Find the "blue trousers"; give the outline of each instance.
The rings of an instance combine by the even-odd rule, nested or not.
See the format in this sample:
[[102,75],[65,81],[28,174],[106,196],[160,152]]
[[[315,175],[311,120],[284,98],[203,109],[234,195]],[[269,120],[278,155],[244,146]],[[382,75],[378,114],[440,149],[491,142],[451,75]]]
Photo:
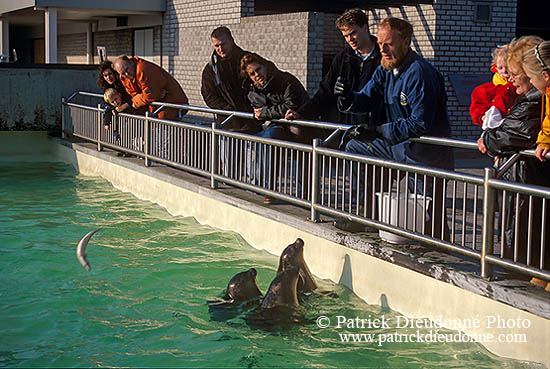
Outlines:
[[[415,175],[409,175],[409,179],[407,185],[408,192],[415,192],[422,195],[432,197],[432,204],[428,210],[430,215],[426,225],[426,234],[431,235],[432,225],[434,229],[433,237],[448,240],[450,239],[448,226],[446,220],[446,214],[443,210],[445,206],[446,195],[443,180],[431,177],[426,177],[426,193],[424,193],[424,176],[419,174],[415,182]],[[356,154],[415,165],[426,166],[426,163],[417,161],[404,155],[404,149],[407,142],[392,146],[382,139],[377,139],[370,142],[366,142],[355,140],[349,141],[346,146],[345,151]],[[367,194],[362,193],[363,185],[359,188],[360,193],[359,197],[367,196],[366,202],[368,207],[367,214],[371,214],[372,208],[374,205],[371,200],[373,191],[379,191],[380,180],[375,180],[375,189],[372,185],[372,176],[379,179],[380,171],[378,168],[372,168],[367,175]],[[359,174],[357,171],[357,166],[352,164],[352,169],[346,168],[346,172],[352,185],[352,191],[356,191],[357,177],[359,175],[359,183],[363,182],[365,177],[364,169]]]

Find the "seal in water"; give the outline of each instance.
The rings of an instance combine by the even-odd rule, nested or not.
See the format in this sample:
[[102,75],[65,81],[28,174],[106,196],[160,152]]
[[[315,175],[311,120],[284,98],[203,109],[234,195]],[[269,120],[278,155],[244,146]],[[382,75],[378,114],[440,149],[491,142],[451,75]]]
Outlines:
[[295,266],[299,266],[299,274],[297,290],[301,293],[307,293],[317,289],[317,285],[304,259],[303,251],[304,245],[303,239],[297,238],[295,242],[285,248],[281,254],[277,273],[279,273]]
[[287,306],[291,307],[299,305],[297,294],[297,286],[299,275],[299,266],[295,266],[278,273],[271,283],[269,288],[262,302],[261,309],[270,309],[282,306]]
[[231,319],[252,308],[259,306],[262,294],[256,283],[257,270],[251,267],[249,270],[238,273],[232,277],[227,286],[223,299],[213,300],[207,301],[208,309],[212,320],[217,321],[225,321]]
[[91,231],[84,236],[79,242],[77,246],[76,252],[77,258],[82,266],[86,268],[86,270],[90,271],[91,267],[86,257],[86,249],[89,241],[92,236],[97,232],[101,230],[102,229],[96,229],[98,230]]
[[256,280],[257,272],[255,268],[251,268],[246,271],[238,273],[234,276],[232,278],[229,282],[226,289],[225,299],[237,303],[250,300],[262,296],[262,294],[257,285]]

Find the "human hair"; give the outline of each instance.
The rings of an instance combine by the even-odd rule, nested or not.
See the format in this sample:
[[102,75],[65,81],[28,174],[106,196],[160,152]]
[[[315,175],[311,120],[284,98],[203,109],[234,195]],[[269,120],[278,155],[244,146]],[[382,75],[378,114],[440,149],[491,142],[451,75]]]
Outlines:
[[385,27],[393,31],[396,31],[402,39],[405,39],[411,41],[413,32],[413,27],[408,21],[401,19],[393,17],[387,17],[380,23],[378,27],[379,29]]
[[219,38],[224,35],[228,37],[229,39],[233,40],[233,37],[230,30],[226,27],[224,26],[220,26],[213,30],[211,34],[211,38],[221,39]]
[[498,58],[503,58],[505,62],[508,56],[509,48],[509,44],[505,44],[503,45],[498,45],[492,52],[492,64],[496,64]]
[[246,70],[249,65],[254,63],[265,66],[267,71],[268,76],[270,76],[277,71],[277,69],[274,63],[266,59],[255,53],[247,53],[242,57],[240,62],[241,74],[246,80],[248,78],[248,74]]
[[[112,62],[108,60],[104,60],[100,65],[97,80],[97,84],[99,88],[103,91],[105,91],[109,88],[113,88],[120,90],[124,88],[121,83],[117,73],[114,68]],[[115,77],[115,81],[114,85],[109,84],[104,78],[103,75],[104,71],[110,69],[111,69]]]
[[104,93],[104,101],[110,104],[114,96],[119,95],[121,93],[114,88],[107,88]]
[[533,48],[537,45],[543,42],[543,39],[537,36],[529,35],[527,36],[522,36],[518,38],[514,38],[509,44],[508,57],[506,61],[508,68],[512,67],[512,68],[516,69],[522,73],[525,74],[522,64],[523,55],[529,50]]
[[340,30],[344,28],[356,26],[363,27],[364,25],[368,25],[368,17],[365,12],[358,8],[352,8],[354,9],[349,9],[344,12],[335,22],[336,26]]
[[536,74],[540,74],[544,71],[550,74],[550,41],[543,41],[525,52],[522,57],[522,65],[525,70],[531,73]]

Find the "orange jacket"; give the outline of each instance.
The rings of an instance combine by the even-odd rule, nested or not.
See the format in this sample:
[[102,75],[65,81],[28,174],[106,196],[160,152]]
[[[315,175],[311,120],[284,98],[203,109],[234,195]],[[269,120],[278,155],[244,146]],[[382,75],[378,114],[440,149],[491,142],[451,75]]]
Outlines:
[[541,130],[538,135],[537,144],[542,145],[550,145],[550,88],[547,88],[543,97],[543,105],[544,109],[543,114],[543,118],[541,126]]
[[[121,81],[125,88],[132,98],[132,103],[135,108],[138,108],[154,102],[166,102],[178,104],[188,104],[188,98],[179,84],[168,72],[155,64],[137,57],[130,58],[136,63],[135,79],[131,80],[127,78],[121,77]],[[171,109],[172,113],[167,115],[166,111],[159,114],[159,118],[164,119],[175,118],[173,112],[178,110]]]

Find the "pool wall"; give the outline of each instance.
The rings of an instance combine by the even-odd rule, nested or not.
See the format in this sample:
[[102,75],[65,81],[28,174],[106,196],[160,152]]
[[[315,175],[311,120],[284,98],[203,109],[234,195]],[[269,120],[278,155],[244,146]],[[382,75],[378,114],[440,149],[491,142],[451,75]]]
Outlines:
[[[342,245],[334,241],[336,237],[347,237],[340,235],[327,237],[327,225],[312,223],[259,204],[254,204],[208,188],[208,181],[190,181],[183,175],[174,175],[170,169],[162,166],[147,168],[140,159],[121,159],[111,153],[95,151],[92,145],[75,144],[59,140],[44,144],[43,137],[30,136],[31,143],[25,146],[30,150],[41,145],[32,145],[32,141],[43,142],[42,153],[49,152],[52,159],[62,161],[74,165],[82,175],[103,177],[122,191],[132,192],[138,198],[151,201],[165,208],[174,216],[193,216],[201,223],[222,229],[237,232],[253,247],[266,250],[276,256],[289,244],[299,237],[305,241],[305,257],[312,272],[317,277],[345,285],[369,304],[386,306],[410,318],[449,319],[458,321],[479,323],[477,328],[465,328],[460,330],[471,335],[494,335],[495,341],[482,343],[490,351],[500,356],[537,362],[550,366],[550,352],[548,348],[550,333],[550,319],[527,312],[456,286]],[[529,328],[511,327],[510,322],[521,322]],[[506,323],[500,328],[495,324],[488,324],[493,320]],[[527,342],[500,342],[501,339],[516,341],[526,338]],[[2,134],[0,139],[3,144],[9,136]],[[9,144],[0,150],[9,153]],[[336,341],[339,331],[331,327],[334,331]],[[363,329],[354,333],[369,333]],[[12,145],[16,149],[22,145]],[[12,143],[18,140],[10,139]]]

